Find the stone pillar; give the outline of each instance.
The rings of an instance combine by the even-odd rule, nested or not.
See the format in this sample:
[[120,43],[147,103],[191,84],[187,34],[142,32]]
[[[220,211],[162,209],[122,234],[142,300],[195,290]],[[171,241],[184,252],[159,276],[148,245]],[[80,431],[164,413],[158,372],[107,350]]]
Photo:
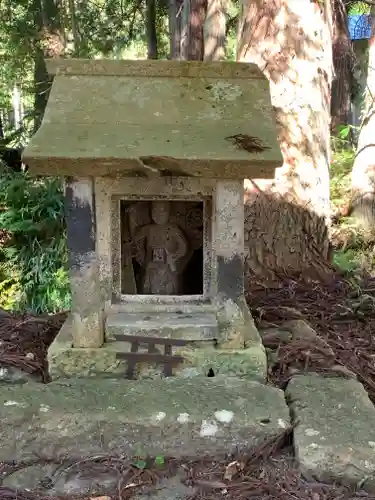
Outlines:
[[218,295],[232,300],[235,302],[244,295],[244,207],[243,181],[218,181],[215,193],[215,212],[214,216],[215,224],[215,244],[217,279],[217,289]]
[[72,297],[72,330],[74,347],[101,347],[104,341],[103,308],[100,291],[99,270],[96,252],[96,229],[94,191],[93,178],[67,178],[65,192],[67,234],[69,255],[70,278]]
[[214,211],[215,259],[216,293],[214,300],[217,306],[220,335],[219,342],[221,348],[244,348],[254,342],[259,343],[260,339],[244,296],[244,198],[243,181],[218,181],[216,187],[214,198]]

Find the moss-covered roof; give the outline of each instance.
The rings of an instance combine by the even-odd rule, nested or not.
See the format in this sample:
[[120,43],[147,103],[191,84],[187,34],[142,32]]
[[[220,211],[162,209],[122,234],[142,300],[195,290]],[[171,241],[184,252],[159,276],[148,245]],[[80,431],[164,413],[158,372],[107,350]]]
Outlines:
[[47,63],[49,72],[55,75],[42,125],[25,150],[23,160],[34,174],[95,176],[108,175],[186,175],[202,177],[239,179],[253,177],[270,178],[274,177],[274,169],[282,164],[282,160],[270,98],[268,82],[256,66],[246,63],[178,61],[52,60]]

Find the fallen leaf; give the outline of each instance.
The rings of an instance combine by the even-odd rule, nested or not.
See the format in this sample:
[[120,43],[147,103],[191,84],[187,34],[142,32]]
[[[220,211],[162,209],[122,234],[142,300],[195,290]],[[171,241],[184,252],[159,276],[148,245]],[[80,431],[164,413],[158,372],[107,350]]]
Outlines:
[[107,496],[100,496],[96,497],[90,497],[90,500],[111,500],[111,497]]

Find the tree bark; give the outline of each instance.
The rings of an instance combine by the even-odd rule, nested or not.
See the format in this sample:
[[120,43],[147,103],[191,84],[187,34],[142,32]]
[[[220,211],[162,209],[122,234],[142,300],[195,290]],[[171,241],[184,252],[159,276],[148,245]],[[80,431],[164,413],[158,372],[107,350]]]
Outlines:
[[182,24],[183,0],[170,0],[169,5],[169,28],[170,50],[170,59],[181,59],[181,46]]
[[183,15],[183,29],[181,45],[182,45],[181,55],[182,59],[189,60],[203,60],[204,56],[204,28],[207,6],[207,0],[184,0]]
[[207,0],[207,10],[204,28],[204,60],[210,61],[217,60],[225,60],[226,34],[226,0]]
[[375,105],[374,101],[375,97],[375,4],[371,8],[372,35],[369,41],[369,50],[366,93],[366,105],[363,122],[359,134],[357,150],[351,177],[352,197],[350,215],[357,220],[358,226],[368,231],[371,238],[375,233],[374,227],[375,221],[375,116]]
[[45,59],[48,57],[58,57],[62,55],[65,49],[64,43],[65,43],[63,31],[61,25],[60,12],[58,7],[53,0],[34,0],[33,5],[34,21],[38,34],[34,44],[34,134],[38,129],[42,120],[48,99],[49,91],[51,84],[51,80],[46,69]]
[[347,24],[347,14],[344,6],[342,0],[334,0],[333,10],[334,14],[333,29],[333,51],[334,77],[332,84],[331,115],[332,121],[331,126],[332,130],[336,130],[337,126],[348,123],[349,118],[353,81],[354,56],[348,31]]
[[157,59],[158,57],[157,29],[156,28],[156,0],[146,0],[146,29],[147,33],[148,55],[148,59]]
[[245,181],[245,228],[247,243],[247,272],[274,280],[278,276],[302,276],[306,278],[323,279],[331,276],[329,233],[328,223],[330,209],[329,190],[330,138],[330,95],[332,75],[332,20],[328,4],[324,11],[308,0],[242,0],[237,60],[256,63],[269,79],[271,96],[275,112],[284,163],[277,171],[274,181]]
[[[79,57],[81,53],[81,39],[79,31],[77,22],[76,11],[75,0],[68,0],[70,18],[71,22],[71,27],[73,36],[74,44],[74,53],[75,57]],[[65,37],[64,35],[64,39],[65,41]]]

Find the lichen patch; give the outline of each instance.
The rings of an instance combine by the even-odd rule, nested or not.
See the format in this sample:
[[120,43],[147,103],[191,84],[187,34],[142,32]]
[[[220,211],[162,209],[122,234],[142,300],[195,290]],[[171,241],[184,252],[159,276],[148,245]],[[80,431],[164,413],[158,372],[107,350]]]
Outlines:
[[219,429],[216,423],[212,421],[204,420],[203,419],[200,431],[200,436],[203,437],[212,437],[216,435],[216,434]]
[[229,411],[224,409],[216,412],[215,413],[215,417],[219,422],[228,424],[232,421],[234,417],[234,413],[231,411]]

